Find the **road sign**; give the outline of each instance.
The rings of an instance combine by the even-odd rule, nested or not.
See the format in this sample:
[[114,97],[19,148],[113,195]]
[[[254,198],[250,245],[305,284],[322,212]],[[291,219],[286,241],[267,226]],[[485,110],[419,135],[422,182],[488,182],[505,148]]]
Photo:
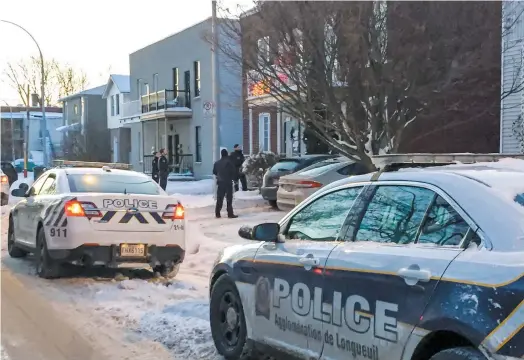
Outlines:
[[203,110],[204,116],[210,116],[213,114],[214,108],[213,103],[209,101],[207,101],[203,103]]

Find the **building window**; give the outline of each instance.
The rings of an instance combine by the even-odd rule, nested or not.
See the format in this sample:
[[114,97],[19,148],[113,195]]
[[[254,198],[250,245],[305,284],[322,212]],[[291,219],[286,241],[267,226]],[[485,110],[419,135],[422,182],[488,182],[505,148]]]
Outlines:
[[153,92],[155,92],[159,91],[158,86],[158,73],[154,73],[156,74],[153,74]]
[[196,150],[195,154],[196,156],[196,162],[202,162],[202,152],[201,133],[201,126],[196,126],[195,129]]
[[179,69],[176,67],[172,69],[173,81],[173,89],[175,93],[175,97],[178,96],[177,91],[178,93],[179,85]]
[[199,97],[200,95],[201,86],[200,77],[200,61],[194,61],[194,89],[195,97]]
[[269,37],[270,36],[267,36],[262,38],[257,41],[258,55],[258,59],[261,65],[262,64],[266,64],[270,59]]
[[73,108],[73,111],[75,115],[78,115],[78,106],[76,103]]
[[120,101],[119,94],[116,94],[115,97],[115,115],[119,115],[120,113]]
[[114,116],[115,114],[115,99],[114,95],[110,97],[111,105],[111,116]]
[[259,117],[259,151],[263,151],[268,152],[270,151],[270,115],[266,113],[264,114],[260,114]]

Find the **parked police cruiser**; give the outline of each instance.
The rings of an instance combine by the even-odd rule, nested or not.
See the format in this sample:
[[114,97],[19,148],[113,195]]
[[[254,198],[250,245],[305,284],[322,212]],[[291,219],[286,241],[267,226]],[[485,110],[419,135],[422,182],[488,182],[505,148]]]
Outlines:
[[[211,275],[210,294],[210,316],[212,335],[218,352],[227,359],[244,359],[259,352],[300,359],[447,360],[501,360],[524,358],[524,169],[524,160],[504,159],[488,164],[482,162],[500,160],[500,155],[419,155],[376,156],[381,171],[353,177],[330,184],[308,198],[279,222],[240,228],[239,235],[255,242],[227,248],[219,255]],[[440,167],[455,161],[461,164]],[[515,168],[520,162],[521,170]]]
[[185,224],[184,207],[161,189],[151,178],[144,174],[128,170],[129,165],[67,161],[57,161],[59,166],[44,173],[30,187],[22,183],[19,189],[14,189],[11,195],[24,198],[12,208],[9,215],[8,250],[10,256],[16,258],[24,257],[29,253],[34,253],[37,264],[37,272],[40,277],[51,278],[61,276],[62,263],[73,262],[88,266],[99,264],[115,267],[123,263],[146,263],[163,276],[171,278],[176,275],[185,254]]

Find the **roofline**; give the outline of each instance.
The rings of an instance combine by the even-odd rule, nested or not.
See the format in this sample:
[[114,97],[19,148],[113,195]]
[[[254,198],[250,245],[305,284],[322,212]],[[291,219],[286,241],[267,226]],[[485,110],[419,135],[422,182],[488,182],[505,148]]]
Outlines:
[[130,91],[121,91],[120,87],[119,89],[117,83],[113,80],[113,76],[115,75],[120,76],[126,76],[130,79],[130,75],[112,74],[110,74],[103,93],[102,96],[103,99],[107,99],[108,94],[109,90],[109,83],[112,82],[118,89],[121,94],[130,93]]
[[87,96],[98,96],[103,95],[103,93],[99,95],[97,94],[86,94],[85,92],[104,86],[107,86],[105,85],[100,85],[87,89],[83,90],[74,94],[69,95],[65,97],[58,99],[59,102],[63,102],[63,101],[78,97]]

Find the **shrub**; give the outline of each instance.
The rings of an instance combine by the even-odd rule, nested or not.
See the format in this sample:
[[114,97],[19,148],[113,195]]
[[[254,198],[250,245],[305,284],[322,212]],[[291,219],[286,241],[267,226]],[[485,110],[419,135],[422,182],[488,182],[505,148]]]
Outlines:
[[242,166],[242,171],[246,176],[250,188],[260,188],[262,184],[262,180],[265,172],[277,162],[279,158],[278,156],[271,152],[260,152],[260,153],[247,156]]

